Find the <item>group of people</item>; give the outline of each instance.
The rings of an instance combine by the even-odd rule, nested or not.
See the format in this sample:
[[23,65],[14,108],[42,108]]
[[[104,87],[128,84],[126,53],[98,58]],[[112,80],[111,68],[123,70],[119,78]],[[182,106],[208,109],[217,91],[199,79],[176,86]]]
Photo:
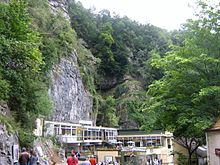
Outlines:
[[70,155],[67,159],[67,164],[70,165],[78,165],[78,158],[73,150],[72,149]]
[[147,161],[147,165],[161,165],[162,164],[162,160],[159,160],[157,157],[153,160],[150,159],[150,157]]
[[23,147],[19,156],[19,160],[18,161],[20,165],[38,165],[39,163],[37,155],[35,150],[31,150],[29,154],[29,151],[28,153],[25,147]]
[[[78,159],[79,155],[77,154],[72,150],[70,153],[70,155],[67,159],[67,164],[70,165],[78,165],[78,161],[79,163]],[[97,164],[96,159],[93,155],[92,157],[87,157],[85,161],[79,165],[96,165]]]

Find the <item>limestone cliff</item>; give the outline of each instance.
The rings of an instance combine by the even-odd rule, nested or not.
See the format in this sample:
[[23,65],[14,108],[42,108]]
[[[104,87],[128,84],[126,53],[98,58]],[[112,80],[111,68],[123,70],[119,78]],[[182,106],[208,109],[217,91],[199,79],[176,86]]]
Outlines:
[[48,0],[50,5],[50,7],[53,13],[55,14],[60,10],[63,14],[63,15],[68,21],[70,18],[68,14],[67,7],[68,9],[68,0]]
[[72,55],[67,58],[65,58],[61,59],[59,64],[53,67],[53,69],[51,75],[52,83],[51,87],[49,91],[49,94],[54,102],[54,111],[52,116],[52,120],[57,121],[70,122],[74,123],[78,123],[79,120],[91,120],[90,117],[92,109],[92,98],[90,94],[86,90],[82,82],[82,80],[79,69],[78,70],[77,55],[75,51]]
[[[0,165],[13,165],[18,159],[18,138],[16,134],[9,133],[9,132],[6,127],[6,125],[5,123],[1,121],[0,124]],[[6,116],[10,116],[10,112],[6,104],[0,102],[0,115]]]
[[[93,104],[91,95],[89,93],[85,88],[80,73],[78,66],[77,57],[77,53],[73,52],[69,57],[62,58],[58,64],[54,66],[51,72],[51,80],[52,84],[49,90],[49,94],[52,99],[54,103],[54,108],[53,113],[50,119],[54,121],[66,122],[77,123],[81,120],[91,120],[92,104]],[[69,20],[68,9],[68,0],[48,0],[51,7],[52,13],[56,14],[56,13],[61,11],[66,19]]]

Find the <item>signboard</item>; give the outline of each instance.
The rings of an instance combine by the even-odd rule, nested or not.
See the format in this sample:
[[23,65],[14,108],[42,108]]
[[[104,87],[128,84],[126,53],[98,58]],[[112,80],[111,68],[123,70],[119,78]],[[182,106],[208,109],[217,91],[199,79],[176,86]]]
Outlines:
[[215,148],[215,155],[220,157],[220,148]]
[[111,156],[104,156],[105,162],[108,163],[113,161],[113,157]]
[[12,147],[12,151],[13,157],[14,162],[18,162],[19,156],[19,145],[18,144],[14,144]]
[[38,155],[42,157],[44,154],[42,149],[39,145],[38,147],[36,147]]

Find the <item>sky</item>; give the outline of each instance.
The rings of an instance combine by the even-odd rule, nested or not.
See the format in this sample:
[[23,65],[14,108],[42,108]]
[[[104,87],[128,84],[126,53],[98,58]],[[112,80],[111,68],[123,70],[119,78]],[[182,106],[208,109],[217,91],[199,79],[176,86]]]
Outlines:
[[144,24],[147,23],[169,30],[179,29],[182,23],[185,23],[188,18],[193,18],[193,8],[188,6],[194,6],[194,4],[195,0],[77,0],[82,3],[85,8],[94,8],[98,11],[101,11],[103,9],[108,9],[112,13],[114,12],[122,17],[123,16],[128,16],[130,19],[135,20],[139,22]]

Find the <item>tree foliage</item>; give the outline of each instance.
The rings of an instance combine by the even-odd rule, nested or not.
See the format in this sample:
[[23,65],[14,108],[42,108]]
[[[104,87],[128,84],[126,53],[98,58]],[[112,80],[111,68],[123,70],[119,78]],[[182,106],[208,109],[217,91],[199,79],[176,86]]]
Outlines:
[[[25,113],[28,111],[34,111],[35,109],[32,103],[37,97],[34,93],[38,91],[37,87],[34,89],[31,88],[32,83],[39,81],[36,77],[39,72],[42,65],[44,64],[42,55],[38,47],[41,45],[41,39],[39,35],[36,31],[31,28],[31,20],[28,13],[27,8],[27,4],[23,1],[19,1],[13,0],[8,4],[1,2],[0,5],[1,17],[0,22],[1,26],[0,35],[0,57],[1,55],[0,65],[1,85],[2,83],[1,89],[4,89],[2,95],[6,97],[0,97],[4,100],[8,100],[9,107],[17,114],[17,119],[23,123],[23,124],[29,121],[29,116]],[[18,117],[21,115],[22,113],[22,117]]]
[[[152,81],[161,77],[162,73],[160,69],[154,69],[149,62],[154,60],[154,55],[163,56],[168,49],[168,46],[171,41],[168,32],[149,24],[142,25],[125,17],[122,18],[117,15],[112,16],[108,10],[104,10],[96,14],[90,9],[85,9],[80,2],[69,1],[69,10],[71,25],[63,16],[62,10],[52,14],[47,0],[27,0],[23,1],[11,0],[10,3],[1,2],[0,5],[0,53],[1,57],[0,62],[0,99],[6,101],[16,116],[16,121],[22,123],[24,127],[32,128],[34,119],[40,114],[47,115],[52,108],[51,102],[47,95],[47,91],[50,84],[48,75],[53,65],[59,62],[61,58],[68,56],[76,49],[78,53],[78,61],[84,84],[91,93],[93,97],[93,118],[95,122],[98,115],[97,123],[106,126],[118,126],[118,124],[127,124],[121,120],[123,116],[117,116],[127,114],[126,121],[135,120],[138,126],[145,123],[144,115],[149,113],[138,111],[143,105],[141,104],[146,100],[144,92],[146,88]],[[31,139],[28,132],[24,132],[21,139]],[[103,89],[103,84],[108,87]]]
[[152,65],[160,68],[164,71],[164,75],[160,80],[156,81],[149,87],[148,94],[151,97],[145,110],[154,117],[154,125],[173,132],[175,137],[184,143],[188,150],[189,156],[189,160],[188,164],[191,164],[191,157],[199,145],[204,144],[204,140],[205,136],[204,131],[212,125],[219,113],[219,87],[220,83],[219,78],[219,73],[220,69],[219,64],[220,60],[219,59],[219,29],[217,25],[219,21],[218,15],[220,14],[219,6],[210,6],[200,0],[199,5],[202,9],[198,15],[199,17],[196,21],[189,20],[185,27],[183,35],[183,44],[179,44],[175,46],[172,46],[172,50],[166,54],[166,56],[162,58],[152,60]]
[[91,50],[95,57],[101,58],[101,63],[99,67],[99,74],[103,77],[110,77],[119,81],[124,78],[125,74],[132,74],[132,75],[140,78],[144,77],[143,80],[149,81],[148,76],[142,71],[142,67],[144,67],[146,61],[150,58],[150,53],[153,49],[157,51],[162,55],[168,49],[169,37],[168,33],[166,31],[151,25],[142,25],[135,22],[126,17],[121,18],[117,15],[112,16],[108,10],[101,10],[98,14],[94,14],[93,9],[85,9],[80,2],[73,1],[70,5],[69,11],[73,28],[76,30],[78,36],[86,41],[87,47]]
[[[130,125],[124,123],[134,120],[138,123],[136,126],[144,122],[144,117],[143,112],[136,110],[141,107],[144,100],[144,93],[146,86],[150,84],[154,80],[160,78],[162,74],[161,70],[151,67],[149,62],[152,57],[153,52],[157,52],[161,57],[168,50],[168,46],[171,41],[168,32],[149,24],[145,25],[142,25],[125,17],[122,18],[117,15],[112,16],[108,10],[103,10],[97,13],[94,9],[85,9],[80,2],[71,1],[69,5],[69,10],[72,26],[76,31],[79,38],[82,38],[85,42],[83,45],[90,50],[95,57],[100,60],[97,71],[94,81],[97,91],[103,95],[103,99],[101,96],[97,97],[100,103],[97,121],[98,124],[107,124],[102,121],[109,121],[107,114],[103,107],[107,109],[116,109],[113,111],[109,110],[116,116],[119,116],[119,120],[114,120],[124,125]],[[138,81],[142,82],[137,86],[141,87],[137,91],[128,89],[126,93],[120,94],[116,91],[124,86],[131,87],[135,86]],[[115,104],[107,104],[106,99],[107,95],[115,99]],[[128,86],[126,80],[131,79]],[[111,91],[110,93],[106,94],[107,91]],[[128,93],[132,91],[133,93]]]
[[52,103],[48,96],[49,79],[47,72],[51,69],[54,64],[58,63],[60,58],[71,54],[76,43],[75,33],[69,24],[62,15],[61,12],[54,16],[50,11],[48,1],[44,0],[35,1],[29,0],[22,1],[12,0],[7,3],[5,2],[0,2],[0,81],[0,100],[6,101],[12,111],[17,122],[20,123],[23,128],[19,131],[21,143],[22,145],[28,139],[31,141],[33,134],[31,133],[34,126],[34,122],[38,115],[42,115],[46,116],[52,111]]

